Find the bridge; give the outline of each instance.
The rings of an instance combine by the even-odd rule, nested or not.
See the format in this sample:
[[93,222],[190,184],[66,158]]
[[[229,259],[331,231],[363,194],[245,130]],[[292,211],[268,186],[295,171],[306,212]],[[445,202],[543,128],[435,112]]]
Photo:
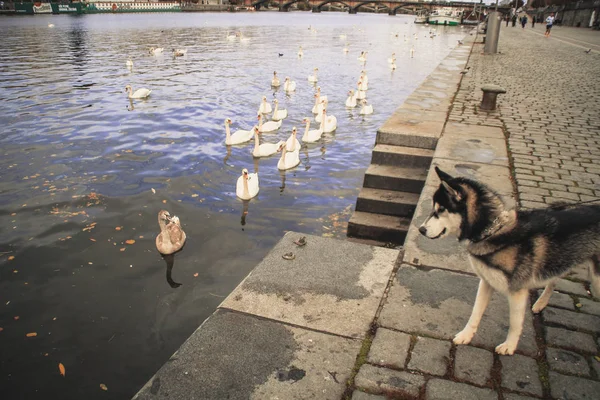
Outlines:
[[297,3],[304,3],[314,12],[319,13],[327,6],[339,9],[347,10],[351,14],[356,14],[361,7],[372,7],[378,10],[388,9],[388,15],[396,15],[398,11],[404,11],[404,13],[416,13],[416,11],[425,9],[430,11],[439,7],[450,7],[462,9],[468,12],[473,10],[476,5],[478,9],[485,9],[493,7],[481,3],[461,2],[424,2],[414,1],[372,0],[241,0],[245,6],[252,6],[257,10],[274,4],[278,5],[279,11],[285,12],[289,11],[290,7]]

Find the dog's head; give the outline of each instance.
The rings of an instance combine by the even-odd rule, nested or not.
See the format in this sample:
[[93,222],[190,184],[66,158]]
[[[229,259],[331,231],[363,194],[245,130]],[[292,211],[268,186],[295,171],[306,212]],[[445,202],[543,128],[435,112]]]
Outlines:
[[437,239],[452,234],[461,237],[461,231],[466,208],[465,195],[462,188],[453,177],[443,171],[436,166],[435,170],[441,182],[433,197],[433,208],[431,214],[419,228],[419,232],[430,239]]

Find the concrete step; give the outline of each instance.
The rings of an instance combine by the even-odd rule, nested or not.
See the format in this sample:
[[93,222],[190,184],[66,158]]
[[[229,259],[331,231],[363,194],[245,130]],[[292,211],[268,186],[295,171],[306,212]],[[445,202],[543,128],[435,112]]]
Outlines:
[[434,150],[426,149],[379,144],[378,144],[373,148],[371,164],[394,165],[404,167],[419,167],[428,168],[432,161]]
[[348,231],[347,235],[350,237],[367,238],[376,241],[401,245],[404,243],[410,224],[412,218],[401,217],[369,213],[365,212],[355,211],[348,223]]
[[419,199],[419,194],[397,191],[368,188],[363,188],[359,193],[356,204],[356,211],[398,216],[403,217],[412,217]]
[[426,135],[425,132],[412,133],[408,132],[403,133],[391,132],[381,129],[377,131],[376,143],[381,144],[429,149],[435,149],[440,135]]
[[410,168],[412,167],[402,167],[386,165],[371,164],[366,171],[363,186],[367,188],[383,189],[394,190],[413,193],[420,193],[424,187],[427,175],[427,169],[420,167]]

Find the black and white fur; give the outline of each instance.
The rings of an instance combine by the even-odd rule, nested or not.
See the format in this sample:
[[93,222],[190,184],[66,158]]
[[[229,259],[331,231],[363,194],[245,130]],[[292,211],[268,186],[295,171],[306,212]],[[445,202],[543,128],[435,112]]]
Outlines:
[[522,210],[507,209],[500,196],[484,184],[467,178],[455,178],[435,167],[441,182],[433,197],[433,211],[418,230],[427,238],[436,239],[453,234],[466,243],[472,268],[481,279],[471,316],[464,329],[455,336],[454,344],[468,344],[476,332],[493,290],[501,292],[508,297],[510,312],[510,326],[506,341],[496,347],[496,353],[512,355],[516,350],[521,333],[530,289],[544,287],[544,291],[531,309],[538,314],[547,304],[558,279],[564,276],[575,266],[588,262],[592,292],[596,297],[600,297],[600,205],[552,206],[548,209]]

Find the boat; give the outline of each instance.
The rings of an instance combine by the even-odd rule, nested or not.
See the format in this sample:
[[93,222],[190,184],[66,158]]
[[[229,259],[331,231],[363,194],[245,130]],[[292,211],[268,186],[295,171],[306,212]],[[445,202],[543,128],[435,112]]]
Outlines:
[[418,11],[417,12],[415,18],[414,23],[421,24],[425,24],[428,22],[429,14],[428,10],[423,9]]
[[460,24],[462,15],[462,10],[455,9],[450,7],[445,7],[434,10],[429,16],[428,21],[429,24],[439,25],[443,25],[456,26]]
[[26,2],[14,3],[16,14],[86,14],[109,13],[155,12],[179,12],[182,10],[180,1],[175,0],[167,1],[147,0],[149,1],[131,0],[108,1],[104,0],[90,0],[81,2],[66,1],[58,3],[42,2]]
[[178,1],[149,1],[121,0],[117,1],[95,0],[89,0],[84,2],[85,6],[83,11],[85,14],[108,13],[121,13],[144,12],[181,12],[181,3]]

